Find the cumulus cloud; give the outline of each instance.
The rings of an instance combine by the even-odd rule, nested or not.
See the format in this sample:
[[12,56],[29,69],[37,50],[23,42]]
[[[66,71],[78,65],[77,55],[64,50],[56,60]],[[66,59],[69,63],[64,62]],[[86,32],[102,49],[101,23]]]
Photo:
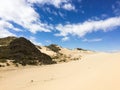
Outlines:
[[28,2],[33,4],[36,3],[42,5],[46,4],[55,6],[57,8],[62,8],[66,10],[70,10],[68,11],[73,10],[75,10],[75,6],[70,3],[70,0],[28,0]]
[[14,26],[11,22],[15,23],[19,25],[33,33],[36,33],[38,31],[50,32],[50,29],[53,27],[48,25],[44,23],[43,23],[39,20],[40,18],[39,14],[35,11],[31,4],[29,3],[25,0],[2,0],[0,3],[0,17],[1,27],[2,29],[7,31],[8,32],[10,31],[8,30],[9,28],[13,30],[19,31],[20,29],[18,27],[14,27]]
[[100,20],[96,21],[92,20],[90,21],[86,21],[82,23],[74,24],[68,24],[64,25],[60,24],[56,26],[56,30],[57,30],[61,33],[54,34],[57,36],[64,36],[65,37],[69,35],[69,34],[72,35],[76,35],[80,37],[82,37],[88,33],[95,32],[100,30],[105,31],[105,32],[113,29],[120,26],[120,17],[112,17],[110,18],[109,18],[105,20]]
[[[2,31],[4,30],[8,32],[11,32],[8,29],[8,28],[12,30],[18,31],[22,31],[19,28],[14,26],[13,22],[14,23],[19,25],[21,26],[25,29],[31,31],[29,32],[36,33],[38,31],[50,32],[53,27],[52,25],[48,25],[47,23],[42,23],[40,16],[42,14],[38,14],[38,12],[36,12],[33,6],[35,5],[33,4],[49,4],[53,5],[57,8],[61,8],[63,4],[69,4],[69,8],[71,4],[70,5],[69,0],[3,0],[1,1],[0,2],[0,21],[1,23],[3,22],[3,24],[2,24],[1,25],[1,29]],[[6,27],[4,24],[7,24]],[[56,14],[55,11],[54,14]],[[11,23],[12,21],[13,23]]]
[[[43,4],[53,5],[57,8],[62,8],[66,10],[75,10],[75,6],[70,3],[70,0],[1,0],[0,3],[0,32],[0,37],[4,37],[10,35],[14,36],[16,35],[12,33],[12,30],[16,31],[14,32],[23,31],[18,27],[17,27],[13,24],[14,23],[20,25],[21,26],[26,30],[31,31],[29,32],[35,33],[38,31],[51,32],[52,29],[53,31],[55,27],[60,33],[56,34],[56,36],[64,36],[64,38],[62,40],[64,41],[69,39],[68,35],[70,34],[72,35],[76,35],[80,37],[81,37],[89,33],[100,30],[105,31],[107,31],[117,27],[120,26],[120,17],[112,17],[105,20],[94,20],[86,21],[82,23],[72,24],[69,23],[64,25],[60,24],[56,26],[49,25],[46,23],[42,23],[40,15],[41,15],[40,13],[36,12],[33,6],[36,4],[45,5]],[[117,7],[115,4],[113,7],[115,13],[119,12],[120,1],[117,1]],[[58,15],[64,18],[64,14],[57,12],[59,13],[53,12],[53,14]],[[47,11],[51,13],[53,11],[48,8]],[[52,21],[52,18],[48,18],[51,19]],[[80,1],[82,0],[78,0]]]
[[58,8],[62,8],[61,7],[65,2],[67,6],[67,4],[72,5],[68,2],[71,0],[28,0],[29,3],[38,3],[44,5],[44,4],[53,5]]
[[71,10],[75,10],[75,7],[69,3],[68,4],[64,4],[63,7],[65,9],[70,11]]
[[86,38],[81,41],[86,42],[98,42],[103,40],[100,38],[88,39],[86,39]]

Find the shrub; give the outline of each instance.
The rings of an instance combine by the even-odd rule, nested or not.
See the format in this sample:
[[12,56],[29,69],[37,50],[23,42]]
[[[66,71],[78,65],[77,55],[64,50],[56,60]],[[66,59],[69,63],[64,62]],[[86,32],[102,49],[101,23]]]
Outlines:
[[46,47],[53,51],[58,53],[61,49],[55,44],[50,44],[52,45],[46,46]]
[[84,50],[81,48],[75,48],[78,50]]

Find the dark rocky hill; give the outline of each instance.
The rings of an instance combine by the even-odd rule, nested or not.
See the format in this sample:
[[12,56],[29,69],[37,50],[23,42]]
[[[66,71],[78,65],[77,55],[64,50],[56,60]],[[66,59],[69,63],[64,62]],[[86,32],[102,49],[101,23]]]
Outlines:
[[19,63],[23,65],[30,64],[30,65],[43,64],[50,64],[54,63],[51,58],[51,57],[39,51],[34,44],[33,44],[28,40],[22,37],[18,38],[16,38],[10,42],[9,43],[7,46],[1,46],[0,49],[0,59],[9,59],[14,60],[15,63]]
[[0,44],[1,46],[5,46],[9,45],[9,43],[15,39],[17,38],[13,36],[8,36],[10,37],[0,38]]

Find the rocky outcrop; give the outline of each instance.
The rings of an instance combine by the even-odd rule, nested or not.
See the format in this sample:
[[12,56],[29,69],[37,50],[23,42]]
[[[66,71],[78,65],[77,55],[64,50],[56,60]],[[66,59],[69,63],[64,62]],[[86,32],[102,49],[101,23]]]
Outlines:
[[3,59],[9,59],[14,60],[15,63],[19,63],[23,65],[30,64],[30,65],[43,64],[50,64],[54,63],[51,58],[51,57],[39,51],[34,44],[33,44],[28,40],[22,37],[18,38],[17,38],[10,42],[8,46],[6,46],[0,47],[0,58]]

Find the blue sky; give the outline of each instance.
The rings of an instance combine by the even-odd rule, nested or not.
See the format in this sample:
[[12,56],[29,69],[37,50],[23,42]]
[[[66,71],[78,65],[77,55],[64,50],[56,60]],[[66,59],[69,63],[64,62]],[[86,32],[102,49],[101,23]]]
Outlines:
[[22,36],[27,38],[37,45],[48,45],[52,43],[54,43],[67,48],[77,48],[77,47],[98,51],[120,51],[120,4],[120,0],[4,0],[0,1],[0,37],[13,36],[21,37]]

